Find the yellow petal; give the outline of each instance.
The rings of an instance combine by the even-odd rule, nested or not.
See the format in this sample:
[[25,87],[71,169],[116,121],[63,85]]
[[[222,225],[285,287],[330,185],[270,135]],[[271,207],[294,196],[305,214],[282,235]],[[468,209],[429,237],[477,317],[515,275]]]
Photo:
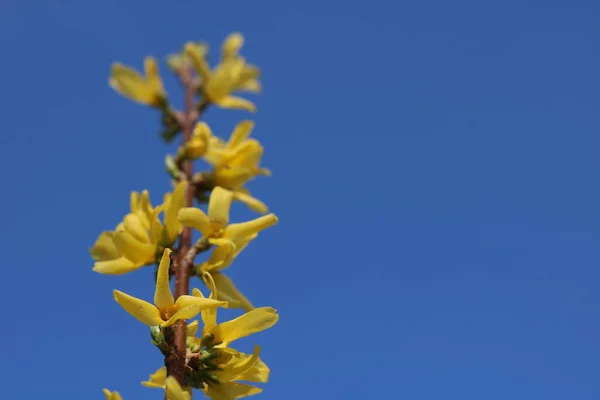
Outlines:
[[155,306],[159,309],[165,309],[170,307],[174,304],[174,300],[170,286],[169,275],[170,261],[171,249],[165,248],[158,268],[156,280],[156,285],[154,299]]
[[113,89],[131,100],[148,105],[154,105],[156,100],[155,91],[151,83],[148,81],[136,71],[124,65],[118,63],[112,64],[111,72],[111,76],[109,80],[109,84]]
[[103,389],[103,392],[105,396],[106,400],[122,400],[122,399],[121,395],[117,392],[111,392],[107,389]]
[[168,376],[166,379],[166,394],[167,400],[190,400],[191,396],[188,392],[184,390],[173,376]]
[[182,228],[181,224],[177,218],[177,214],[185,205],[185,194],[187,183],[186,181],[182,181],[174,189],[171,197],[170,197],[168,206],[165,211],[164,220],[168,238],[168,244],[172,244],[180,233]]
[[227,148],[234,148],[240,144],[241,144],[243,140],[247,138],[251,133],[254,127],[254,122],[248,120],[244,120],[237,124],[232,133],[227,144]]
[[174,324],[180,320],[185,320],[196,317],[200,312],[200,307],[194,304],[184,308],[178,310],[166,321],[162,322],[161,326],[166,327],[170,326]]
[[228,298],[239,302],[239,306],[245,311],[249,311],[254,308],[250,301],[239,291],[230,278],[223,274],[218,272],[214,272],[211,274],[215,284],[218,296],[217,298],[222,300],[226,299],[219,296],[225,295]]
[[150,263],[154,260],[156,247],[154,245],[143,243],[135,239],[130,233],[125,230],[121,230],[116,232],[113,238],[114,243],[118,250],[127,258],[136,264],[143,263]]
[[239,33],[235,32],[227,36],[222,46],[221,52],[221,56],[223,60],[234,58],[238,55],[239,51],[243,45],[244,41],[243,36]]
[[97,261],[103,261],[112,260],[118,258],[120,254],[113,242],[113,238],[114,232],[110,231],[103,231],[99,236],[90,251],[92,258]]
[[203,263],[200,269],[204,272],[209,272],[213,270],[216,270],[228,260],[232,256],[235,251],[236,247],[232,241],[226,240],[216,247],[215,247],[207,261]]
[[270,307],[260,307],[252,310],[232,320],[219,324],[212,332],[215,337],[215,343],[223,343],[227,345],[233,341],[267,329],[273,326],[277,321],[279,317],[276,310]]
[[197,320],[187,324],[186,331],[186,335],[189,336],[195,336],[197,333],[199,326],[199,320],[198,322]]
[[244,82],[239,85],[238,84],[237,90],[240,91],[244,91],[254,93],[258,93],[262,90],[262,86],[258,80],[256,79],[249,79]]
[[129,313],[134,317],[143,323],[150,326],[158,325],[163,322],[160,316],[159,310],[153,305],[143,300],[139,299],[117,290],[113,290],[113,294],[114,298],[117,302],[120,305]]
[[266,204],[246,192],[239,191],[235,190],[233,196],[234,199],[241,202],[245,204],[252,210],[259,213],[264,214],[268,212],[268,208]]
[[264,383],[268,382],[270,374],[270,369],[263,361],[259,359],[255,365],[251,369],[245,373],[238,376],[235,380],[251,382],[255,382]]
[[211,224],[208,216],[201,210],[197,208],[186,207],[179,210],[177,219],[185,226],[189,226],[194,228],[200,231],[205,237],[209,237],[212,232],[211,228]]
[[156,59],[152,57],[145,57],[145,71],[148,81],[152,88],[154,92],[154,96],[153,105],[157,106],[161,106],[164,100],[165,96],[162,80],[160,76]]
[[211,193],[208,206],[208,215],[211,225],[213,233],[214,232],[224,228],[229,222],[229,216],[231,204],[233,197],[232,192],[220,187],[215,187]]
[[215,308],[221,306],[225,306],[228,304],[224,301],[220,301],[215,299],[197,296],[183,295],[178,297],[175,303],[178,308],[185,308],[193,305],[197,306],[202,310],[210,308]]
[[167,372],[166,367],[162,366],[164,367],[159,368],[156,372],[150,375],[148,381],[140,382],[143,386],[151,388],[165,388],[166,382]]
[[191,61],[194,68],[198,74],[201,78],[203,82],[207,82],[211,77],[211,71],[209,66],[206,61],[205,56],[197,46],[193,42],[188,42],[185,46],[185,53]]
[[206,394],[209,397],[213,400],[232,400],[257,394],[262,392],[262,389],[260,388],[236,382],[228,382],[226,383],[222,383],[215,385],[210,386]]
[[144,266],[144,264],[136,264],[124,257],[121,257],[113,260],[101,261],[94,263],[93,271],[103,274],[112,275],[119,275],[134,271]]
[[140,218],[136,215],[130,213],[125,216],[124,220],[124,224],[125,230],[129,233],[138,241],[142,243],[149,243],[148,233],[145,228]]
[[228,363],[223,369],[223,371],[214,372],[220,382],[227,382],[233,380],[246,373],[250,371],[259,360],[260,350],[260,346],[256,345],[255,344],[253,353],[251,357],[244,358],[239,360],[233,359],[236,362],[232,363]]
[[235,96],[227,96],[219,99],[215,102],[219,107],[229,109],[245,110],[253,113],[256,112],[256,106],[251,101]]
[[269,227],[274,225],[278,222],[278,218],[273,214],[269,214],[247,222],[229,225],[225,230],[224,237],[233,240],[234,242],[240,240],[244,237],[253,235]]

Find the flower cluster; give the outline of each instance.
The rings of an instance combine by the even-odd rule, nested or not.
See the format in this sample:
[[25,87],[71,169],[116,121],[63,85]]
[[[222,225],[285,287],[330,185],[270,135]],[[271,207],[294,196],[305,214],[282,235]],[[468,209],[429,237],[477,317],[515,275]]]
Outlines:
[[[250,355],[231,347],[235,341],[272,327],[279,317],[275,308],[254,306],[225,273],[241,252],[264,230],[278,223],[276,215],[269,212],[267,205],[252,195],[247,186],[257,176],[270,176],[271,172],[260,164],[265,149],[258,140],[250,137],[255,125],[249,119],[238,122],[227,140],[218,137],[207,123],[198,119],[209,106],[257,112],[255,103],[237,96],[238,92],[258,93],[261,89],[259,69],[239,54],[245,40],[240,33],[233,33],[226,38],[221,48],[219,62],[211,68],[208,61],[208,45],[189,41],[182,51],[167,58],[167,64],[182,83],[187,101],[184,110],[176,110],[171,105],[155,58],[146,57],[144,75],[120,63],[113,64],[109,81],[112,88],[130,100],[158,109],[162,116],[161,136],[168,143],[180,136],[182,140],[174,156],[166,155],[165,167],[174,184],[172,192],[165,194],[161,204],[154,206],[147,190],[131,193],[129,211],[113,230],[102,232],[90,250],[95,272],[111,275],[125,274],[148,266],[156,265],[155,292],[151,302],[114,290],[113,298],[129,314],[149,327],[153,345],[165,356],[165,364],[141,384],[147,387],[164,389],[167,400],[191,400],[195,390],[214,400],[231,400],[259,393],[263,390],[255,385],[268,382],[270,370],[260,358],[260,346],[256,345]],[[235,200],[261,215],[247,222],[230,223],[230,208]],[[243,309],[243,315],[220,323],[217,317],[220,308]],[[189,293],[190,279],[196,279],[208,288],[208,297],[195,287]],[[202,159],[209,169],[194,174],[192,163]],[[106,400],[123,400],[119,393],[104,389]],[[205,261],[196,261],[197,256],[208,251]],[[206,212],[198,206],[207,202]],[[172,292],[172,276],[176,283]],[[193,243],[193,235],[200,238]]]

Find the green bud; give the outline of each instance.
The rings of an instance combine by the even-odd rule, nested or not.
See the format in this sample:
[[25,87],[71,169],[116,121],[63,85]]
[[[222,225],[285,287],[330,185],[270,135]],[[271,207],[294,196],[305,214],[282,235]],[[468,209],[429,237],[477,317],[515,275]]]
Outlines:
[[155,325],[150,328],[151,337],[153,342],[159,344],[163,343],[165,341],[165,337],[164,334],[161,329],[160,325]]
[[204,336],[203,336],[201,340],[201,342],[202,346],[207,347],[213,347],[214,334],[208,334]]

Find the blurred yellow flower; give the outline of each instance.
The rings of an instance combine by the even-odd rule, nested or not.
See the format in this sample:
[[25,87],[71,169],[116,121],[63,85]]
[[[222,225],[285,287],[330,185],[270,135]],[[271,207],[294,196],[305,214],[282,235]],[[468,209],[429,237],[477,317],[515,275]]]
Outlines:
[[[182,229],[182,225],[177,218],[177,213],[184,205],[184,197],[186,184],[184,180],[176,186],[172,194],[167,194],[162,205],[155,208],[151,205],[148,192],[144,191],[141,193],[131,192],[130,211],[114,231],[108,231],[102,232],[90,250],[92,257],[96,262],[92,270],[101,273],[114,275],[127,273],[156,262],[161,255],[164,248],[169,247],[175,242]],[[164,222],[159,221],[160,212],[164,213]]]
[[165,388],[165,382],[167,375],[167,371],[165,365],[164,367],[159,368],[156,372],[150,375],[148,381],[141,382],[142,385],[149,388]]
[[170,256],[171,250],[165,249],[158,269],[154,299],[154,304],[145,301],[134,297],[117,290],[113,291],[114,297],[118,304],[134,317],[143,323],[150,326],[160,325],[162,327],[173,325],[177,321],[192,318],[202,311],[209,308],[215,308],[219,306],[227,306],[227,302],[196,296],[183,295],[174,300],[170,286],[169,279]]
[[123,400],[121,396],[118,392],[112,392],[107,389],[103,389],[103,391],[106,400]]
[[219,246],[228,246],[243,242],[247,238],[277,223],[279,219],[273,214],[269,214],[244,223],[229,224],[230,205],[233,199],[233,193],[221,187],[215,187],[211,193],[208,206],[208,214],[197,208],[193,208],[189,207],[181,208],[178,214],[178,218],[183,225],[192,227],[200,231],[211,244]]
[[250,101],[230,94],[238,91],[244,91],[257,93],[262,89],[258,79],[261,73],[257,67],[247,64],[244,58],[239,55],[239,51],[243,45],[244,40],[242,35],[238,33],[232,33],[225,40],[221,49],[221,61],[212,71],[206,59],[206,52],[195,43],[189,42],[185,45],[185,52],[202,81],[203,92],[211,102],[222,108],[239,109],[255,112],[257,107]]
[[150,106],[161,108],[165,106],[167,99],[162,80],[159,74],[157,63],[153,57],[146,57],[144,62],[145,76],[128,66],[118,63],[113,63],[111,67],[111,75],[109,79],[109,85],[116,91],[122,95],[136,102]]

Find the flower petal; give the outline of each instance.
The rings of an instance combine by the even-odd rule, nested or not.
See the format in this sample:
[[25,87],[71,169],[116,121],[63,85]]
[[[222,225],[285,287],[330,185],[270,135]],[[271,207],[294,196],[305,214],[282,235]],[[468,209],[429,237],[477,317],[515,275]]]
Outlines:
[[113,239],[114,243],[118,250],[127,258],[136,264],[140,263],[144,264],[153,262],[156,248],[153,244],[142,243],[133,237],[130,233],[125,230],[116,231]]
[[158,325],[163,322],[160,316],[159,310],[153,305],[143,300],[139,299],[117,290],[113,290],[113,294],[114,298],[117,302],[122,307],[131,315],[143,323],[150,326]]
[[259,213],[264,214],[268,213],[268,208],[266,204],[252,196],[248,191],[235,190],[233,194],[234,200],[240,201],[248,206],[252,210]]
[[185,53],[191,61],[194,68],[198,74],[201,78],[204,83],[210,80],[212,74],[209,66],[205,58],[205,55],[197,45],[192,42],[188,42],[185,46]]
[[180,309],[175,312],[168,320],[161,323],[161,327],[166,327],[170,326],[174,324],[180,320],[185,320],[196,317],[200,312],[200,306],[196,304],[193,304],[186,307]]
[[114,244],[113,241],[114,232],[110,231],[103,231],[99,236],[90,251],[92,258],[97,261],[103,261],[112,260],[117,258],[121,255]]
[[122,398],[119,392],[112,392],[107,389],[103,389],[103,392],[105,396],[106,400],[122,400]]
[[138,241],[142,243],[149,243],[148,233],[145,228],[140,218],[136,215],[130,213],[125,216],[124,221],[124,226],[126,231],[130,234]]
[[209,386],[208,390],[206,391],[206,395],[213,400],[232,400],[257,394],[262,392],[263,389],[249,385],[236,382],[227,382],[216,385]]
[[270,307],[260,307],[252,310],[232,320],[220,324],[211,332],[215,337],[215,343],[223,343],[227,345],[233,341],[267,329],[271,327],[277,322],[279,317],[276,310]]
[[229,222],[230,209],[233,197],[232,192],[221,187],[215,187],[211,193],[208,206],[208,217],[210,221],[212,230],[214,232],[226,227]]
[[166,394],[167,400],[190,400],[191,397],[189,393],[183,389],[177,381],[175,377],[169,375],[166,379]]
[[[212,272],[211,275],[213,279],[216,286],[217,298],[221,300],[225,300],[226,298],[235,300],[244,311],[249,311],[254,308],[250,301],[239,291],[230,278],[223,274],[218,272]],[[221,297],[224,295],[226,297]]]
[[223,61],[234,58],[238,55],[239,51],[244,44],[244,40],[243,36],[239,33],[235,32],[227,36],[222,46],[221,51],[221,57]]
[[224,237],[233,240],[234,242],[242,240],[243,238],[257,233],[271,226],[275,225],[278,221],[278,219],[275,214],[269,214],[247,222],[229,225],[225,230]]
[[254,122],[249,120],[244,120],[237,124],[229,139],[227,143],[227,147],[231,149],[235,148],[237,146],[243,142],[243,140],[247,138],[251,133],[254,127]]
[[167,373],[166,367],[163,366],[157,370],[157,371],[150,375],[148,381],[141,382],[142,385],[149,388],[162,388],[164,389],[166,385],[166,381]]
[[236,361],[233,363],[229,363],[224,367],[222,371],[214,372],[220,382],[228,382],[235,379],[244,374],[250,371],[259,360],[260,350],[260,346],[256,345],[255,344],[254,349],[252,356],[240,359],[232,359]]
[[251,101],[235,96],[227,96],[219,99],[215,102],[219,107],[229,109],[245,110],[253,113],[256,112],[256,106]]
[[157,308],[161,310],[171,307],[174,303],[174,300],[170,286],[169,276],[170,260],[171,250],[165,247],[157,272],[155,293],[154,298],[154,303]]
[[255,365],[251,369],[245,373],[237,377],[235,380],[243,381],[264,383],[268,382],[270,374],[270,369],[263,361],[259,359]]
[[184,226],[189,226],[194,228],[200,231],[205,237],[209,237],[212,232],[211,228],[211,224],[208,216],[201,210],[197,208],[186,207],[179,210],[177,218]]
[[119,275],[128,273],[138,269],[144,266],[144,264],[136,264],[124,257],[120,257],[112,260],[102,261],[97,262],[94,264],[93,271],[103,274],[112,275]]
[[165,225],[167,233],[169,245],[174,242],[181,231],[182,226],[177,217],[178,211],[185,206],[185,194],[187,183],[187,181],[181,181],[175,188],[170,198],[168,206],[165,211],[164,218]]

